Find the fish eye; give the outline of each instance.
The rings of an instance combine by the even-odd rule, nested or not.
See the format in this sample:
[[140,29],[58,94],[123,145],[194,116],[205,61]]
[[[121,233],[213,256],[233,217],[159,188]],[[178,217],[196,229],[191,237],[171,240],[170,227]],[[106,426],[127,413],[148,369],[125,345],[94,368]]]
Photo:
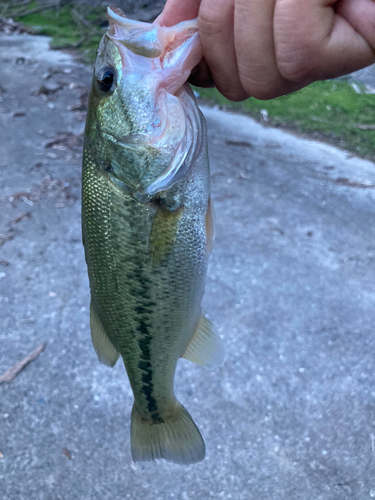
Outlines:
[[116,83],[116,74],[114,69],[110,67],[107,67],[102,69],[100,78],[97,78],[97,80],[100,90],[104,92],[108,92],[111,90],[113,90]]

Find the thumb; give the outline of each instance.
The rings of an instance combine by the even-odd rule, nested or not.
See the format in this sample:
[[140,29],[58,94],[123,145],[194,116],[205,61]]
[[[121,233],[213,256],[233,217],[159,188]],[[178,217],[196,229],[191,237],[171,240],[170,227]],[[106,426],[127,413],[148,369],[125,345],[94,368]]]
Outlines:
[[198,13],[201,0],[167,0],[166,4],[162,12],[157,19],[157,23],[162,26],[172,26],[180,22],[192,19],[198,17]]

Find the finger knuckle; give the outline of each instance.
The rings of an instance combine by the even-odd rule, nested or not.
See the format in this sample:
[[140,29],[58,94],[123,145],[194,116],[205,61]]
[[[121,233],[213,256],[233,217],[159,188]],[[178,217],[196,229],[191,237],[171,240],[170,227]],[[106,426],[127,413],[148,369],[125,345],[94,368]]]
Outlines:
[[268,81],[264,78],[256,79],[250,75],[246,73],[240,73],[240,79],[242,86],[246,93],[257,99],[262,100],[268,100],[274,98],[278,94],[279,88],[278,82],[273,81]]
[[223,31],[225,20],[225,18],[222,11],[213,7],[214,6],[208,7],[202,5],[199,12],[199,32],[205,36],[219,35]]
[[276,52],[277,64],[280,74],[287,80],[294,82],[302,82],[312,78],[316,70],[316,62],[317,52],[316,47],[311,47],[307,41],[300,41],[299,43],[288,47],[279,47]]
[[281,75],[287,80],[293,82],[299,83],[302,82],[307,81],[313,78],[315,71],[311,64],[302,59],[297,61],[295,60],[285,61],[281,61],[277,64]]

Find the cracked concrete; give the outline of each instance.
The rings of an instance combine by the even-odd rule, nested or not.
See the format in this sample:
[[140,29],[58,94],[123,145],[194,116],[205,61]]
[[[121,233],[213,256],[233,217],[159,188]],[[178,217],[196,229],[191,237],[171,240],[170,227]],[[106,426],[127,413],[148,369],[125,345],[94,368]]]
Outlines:
[[375,390],[374,353],[375,293],[374,164],[323,144],[294,137],[279,130],[265,128],[248,118],[206,108],[217,230],[204,299],[204,307],[225,342],[227,361],[221,369],[208,371],[181,360],[176,375],[176,392],[197,422],[207,443],[207,458],[200,464],[184,467],[167,463],[133,464],[129,453],[129,429],[132,394],[121,362],[112,370],[99,364],[90,340],[88,311],[89,293],[80,230],[80,144],[84,123],[83,103],[91,78],[91,70],[59,52],[49,51],[45,37],[0,36],[0,320],[0,374],[47,340],[47,349],[9,384],[0,386],[0,489],[2,500],[135,499],[208,499],[362,500],[375,496]]

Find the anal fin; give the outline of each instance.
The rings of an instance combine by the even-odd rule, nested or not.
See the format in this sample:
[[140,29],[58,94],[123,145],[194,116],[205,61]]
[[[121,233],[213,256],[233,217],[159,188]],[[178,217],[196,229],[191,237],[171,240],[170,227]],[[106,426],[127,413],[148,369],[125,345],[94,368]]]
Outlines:
[[90,309],[90,322],[91,334],[92,342],[100,362],[106,365],[106,366],[113,367],[116,363],[119,357],[119,354],[113,345],[108,336],[97,313],[94,305],[91,300]]
[[203,314],[199,320],[193,335],[182,357],[198,364],[212,366],[220,366],[224,361],[224,349],[221,338],[216,334],[214,333],[212,324]]

